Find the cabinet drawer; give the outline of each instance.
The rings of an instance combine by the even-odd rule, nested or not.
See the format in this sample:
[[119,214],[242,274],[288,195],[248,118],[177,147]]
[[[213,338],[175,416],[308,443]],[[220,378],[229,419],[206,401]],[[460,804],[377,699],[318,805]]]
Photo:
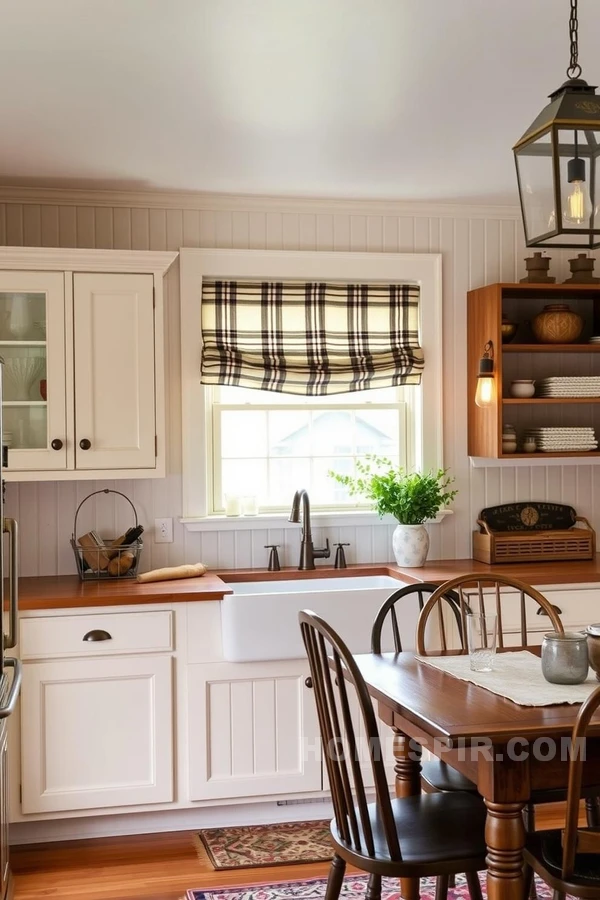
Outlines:
[[[84,615],[23,618],[20,623],[20,637],[21,659],[30,659],[99,656],[128,653],[168,651],[173,649],[172,611],[161,610],[152,612],[86,614]],[[111,636],[107,639],[102,640],[85,639],[86,634],[101,632],[94,636],[102,638],[106,634]]]

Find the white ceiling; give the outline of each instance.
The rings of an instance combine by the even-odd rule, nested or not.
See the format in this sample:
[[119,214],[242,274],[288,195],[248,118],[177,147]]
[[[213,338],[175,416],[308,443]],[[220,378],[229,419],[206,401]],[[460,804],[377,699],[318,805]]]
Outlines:
[[[93,188],[163,189],[337,197],[515,203],[516,199],[511,146],[544,106],[546,95],[562,83],[568,58],[568,0],[0,0],[0,182],[8,184]],[[587,81],[599,82],[600,2],[580,0],[580,58]]]

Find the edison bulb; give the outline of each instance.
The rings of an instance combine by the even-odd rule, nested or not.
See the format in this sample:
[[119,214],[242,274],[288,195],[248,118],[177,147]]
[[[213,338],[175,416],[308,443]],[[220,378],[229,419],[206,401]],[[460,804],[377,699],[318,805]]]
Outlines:
[[572,225],[580,225],[589,220],[591,213],[591,201],[588,189],[585,181],[576,181],[569,185],[569,190],[566,197],[566,202],[563,211],[563,221]]
[[494,396],[494,377],[483,377],[479,376],[477,380],[477,385],[475,399],[476,405],[481,408],[488,408],[493,404]]

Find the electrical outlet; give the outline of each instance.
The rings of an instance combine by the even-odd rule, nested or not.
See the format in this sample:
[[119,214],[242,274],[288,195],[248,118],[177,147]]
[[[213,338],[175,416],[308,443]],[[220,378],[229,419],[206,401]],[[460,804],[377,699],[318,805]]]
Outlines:
[[155,526],[154,543],[173,543],[173,518],[161,518],[159,519],[155,519]]

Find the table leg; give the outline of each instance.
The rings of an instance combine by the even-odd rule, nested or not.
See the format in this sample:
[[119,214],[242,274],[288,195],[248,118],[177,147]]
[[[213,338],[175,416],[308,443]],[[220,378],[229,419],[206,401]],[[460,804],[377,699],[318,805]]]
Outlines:
[[[396,728],[391,728],[394,734],[393,749],[395,761],[395,784],[396,796],[400,798],[418,795],[421,790],[420,776],[421,770],[421,752],[420,747],[401,731]],[[413,878],[401,879],[401,893],[403,900],[419,900],[420,892],[420,886],[419,879]]]
[[487,847],[487,894],[488,900],[522,900],[524,888],[523,865],[523,849],[525,842],[525,833],[522,812],[525,804],[521,802],[505,803],[497,803],[486,800],[487,816],[485,835]]

